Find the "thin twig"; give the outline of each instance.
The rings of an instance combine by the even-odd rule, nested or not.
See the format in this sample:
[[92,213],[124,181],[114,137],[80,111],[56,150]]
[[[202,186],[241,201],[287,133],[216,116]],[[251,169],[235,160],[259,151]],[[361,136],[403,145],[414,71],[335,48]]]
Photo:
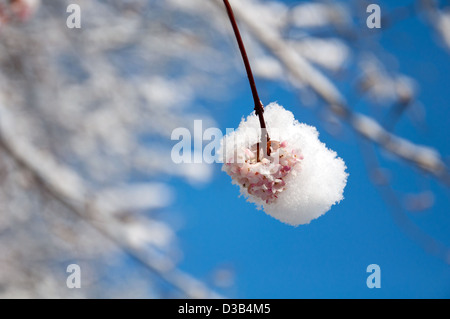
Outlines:
[[[263,149],[267,151],[267,155],[270,155],[270,150],[269,143],[270,139],[267,131],[265,122],[263,114],[264,112],[263,104],[260,100],[257,90],[256,85],[249,61],[241,35],[232,9],[230,4],[228,0],[223,0],[235,35],[240,50],[247,74],[252,93],[253,98],[254,102],[254,108],[255,112],[258,116],[262,133],[262,135],[267,142],[268,143],[263,143]],[[257,159],[259,162],[259,142],[257,145]]]

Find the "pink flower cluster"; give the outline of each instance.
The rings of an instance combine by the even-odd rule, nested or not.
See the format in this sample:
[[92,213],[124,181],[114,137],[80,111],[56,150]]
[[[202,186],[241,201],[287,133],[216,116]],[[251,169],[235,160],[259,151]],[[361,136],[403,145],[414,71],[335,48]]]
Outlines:
[[246,189],[249,194],[257,197],[263,200],[268,204],[273,203],[278,197],[277,195],[283,191],[286,187],[285,177],[292,171],[295,165],[303,159],[303,157],[298,150],[288,150],[286,141],[280,143],[276,141],[270,141],[270,155],[261,156],[265,153],[261,147],[260,152],[260,161],[257,160],[257,146],[253,145],[250,149],[248,148],[244,149],[244,152],[239,152],[236,164],[230,160],[225,164],[225,170],[237,184]]

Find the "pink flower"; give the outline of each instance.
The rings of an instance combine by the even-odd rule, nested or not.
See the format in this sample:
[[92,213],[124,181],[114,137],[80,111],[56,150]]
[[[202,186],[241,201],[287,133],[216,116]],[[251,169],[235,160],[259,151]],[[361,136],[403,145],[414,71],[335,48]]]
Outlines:
[[[269,156],[265,156],[257,160],[257,145],[253,145],[250,149],[246,148],[243,150],[244,158],[244,163],[239,163],[227,162],[224,169],[231,177],[235,181],[242,187],[247,190],[248,194],[255,196],[263,200],[267,204],[273,203],[278,199],[278,194],[285,190],[286,186],[284,179],[291,171],[303,158],[300,154],[300,150],[289,149],[286,140],[280,143],[276,141],[270,141],[271,153]],[[261,148],[260,155],[264,153]],[[241,153],[239,149],[237,153]]]
[[263,156],[266,152],[260,148],[258,162],[257,157],[257,146],[261,139],[261,130],[258,116],[254,112],[241,121],[238,128],[224,137],[221,143],[221,148],[219,152],[224,162],[222,169],[231,176],[233,184],[239,185],[240,193],[245,196],[248,201],[253,203],[269,215],[285,223],[296,226],[301,224],[305,224],[329,211],[331,207],[343,199],[343,193],[347,180],[348,175],[344,161],[338,157],[336,152],[327,148],[318,138],[319,134],[316,128],[297,121],[292,113],[275,103],[265,106],[264,115],[271,140],[270,144],[271,150],[270,156]]

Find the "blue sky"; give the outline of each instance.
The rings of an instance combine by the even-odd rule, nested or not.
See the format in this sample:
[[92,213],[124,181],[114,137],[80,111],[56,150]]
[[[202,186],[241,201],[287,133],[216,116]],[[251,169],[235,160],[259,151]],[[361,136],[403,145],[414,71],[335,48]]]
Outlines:
[[[345,199],[320,218],[307,225],[293,227],[279,222],[240,198],[238,188],[231,184],[230,177],[220,170],[220,164],[214,164],[214,175],[211,182],[201,187],[194,187],[180,180],[172,180],[177,195],[173,210],[182,216],[185,224],[178,232],[180,246],[184,256],[179,267],[210,284],[214,269],[223,267],[232,269],[235,275],[234,287],[217,291],[234,298],[450,298],[450,266],[438,258],[426,252],[395,223],[390,207],[384,201],[378,189],[371,183],[361,154],[360,141],[347,126],[338,137],[328,134],[317,115],[321,109],[303,108],[296,94],[284,87],[257,80],[258,89],[264,104],[276,101],[293,112],[299,121],[317,126],[321,140],[338,153],[346,162],[350,176],[344,193]],[[449,55],[430,33],[430,27],[421,19],[414,17],[398,23],[394,28],[384,31],[379,42],[388,51],[398,58],[398,71],[416,79],[420,86],[418,98],[426,109],[426,126],[415,127],[407,117],[401,118],[394,133],[418,143],[432,145],[446,157],[450,148],[447,130],[450,113],[448,106],[450,95],[448,88],[450,70]],[[388,158],[378,152],[383,167],[389,170],[394,189],[401,194],[418,192],[424,189],[432,190],[436,196],[434,206],[429,210],[409,215],[420,227],[436,238],[450,246],[449,191],[432,178],[418,174],[417,170],[393,158]],[[236,127],[242,118],[252,111],[252,98],[244,73],[241,82],[235,87],[236,95],[233,99],[208,106],[221,129]],[[381,289],[369,289],[366,285],[366,266],[377,263],[381,269]],[[353,107],[358,111],[366,112],[364,101]],[[350,78],[337,83],[344,92]],[[379,2],[383,11],[383,2]]]

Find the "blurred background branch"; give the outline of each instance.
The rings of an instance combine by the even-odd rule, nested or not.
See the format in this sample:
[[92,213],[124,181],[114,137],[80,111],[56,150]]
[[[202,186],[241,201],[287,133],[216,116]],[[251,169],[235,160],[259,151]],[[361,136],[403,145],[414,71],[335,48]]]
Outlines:
[[[156,184],[137,187],[128,186],[117,191],[102,191],[96,195],[75,172],[58,164],[49,154],[36,149],[25,141],[21,141],[19,136],[13,130],[13,124],[7,110],[0,107],[1,130],[0,139],[0,147],[30,176],[31,182],[36,184],[40,189],[45,191],[55,200],[59,202],[71,212],[91,226],[112,243],[181,292],[183,296],[190,298],[217,298],[221,296],[209,290],[204,284],[176,268],[170,258],[160,254],[152,247],[145,247],[145,240],[151,240],[155,234],[146,234],[151,231],[158,232],[167,227],[162,223],[155,220],[138,218],[125,223],[116,216],[118,212],[125,212],[145,208],[150,208],[154,205],[155,193],[157,197],[164,197],[167,191],[164,187]],[[120,201],[116,200],[121,197]]]

